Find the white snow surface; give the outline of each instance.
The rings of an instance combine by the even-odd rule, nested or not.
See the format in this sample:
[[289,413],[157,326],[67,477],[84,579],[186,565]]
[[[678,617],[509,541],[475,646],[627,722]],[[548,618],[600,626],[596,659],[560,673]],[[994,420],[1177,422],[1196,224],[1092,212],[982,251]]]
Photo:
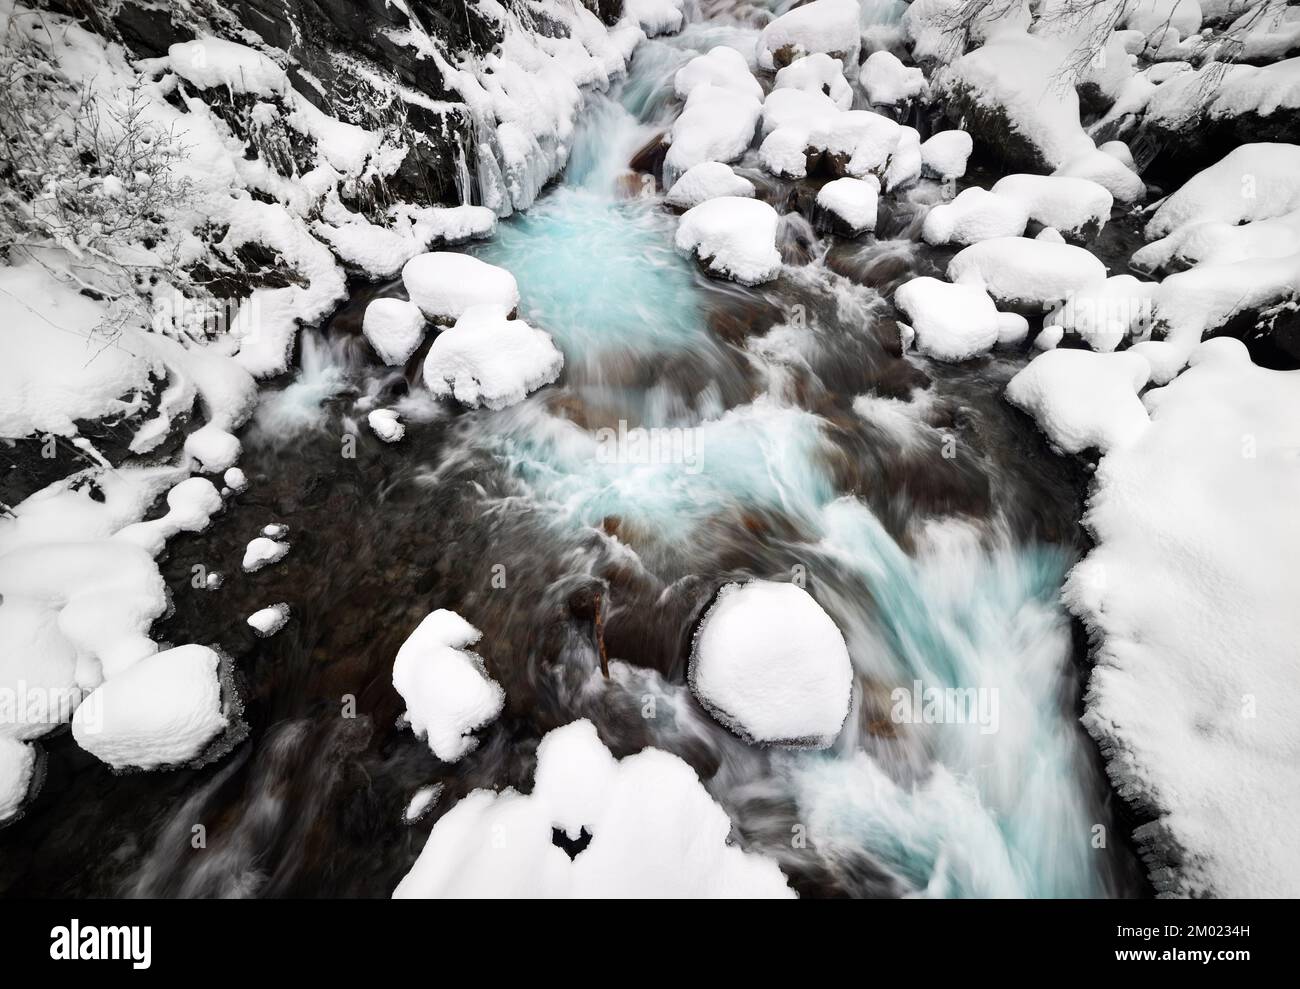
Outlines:
[[950,280],[983,286],[998,303],[1036,306],[1064,301],[1072,294],[1102,283],[1106,277],[1105,267],[1094,255],[1080,247],[1020,237],[998,237],[979,242],[963,249],[949,263],[947,273]]
[[664,34],[674,33],[681,29],[683,22],[683,0],[624,0],[623,9],[625,14],[636,20],[644,31],[647,37],[655,37]]
[[947,283],[924,275],[904,283],[895,291],[894,302],[907,314],[909,323],[915,331],[918,350],[928,356],[947,361],[962,361],[986,352],[999,341],[1000,315],[993,301],[983,289],[977,286]]
[[844,177],[827,182],[818,192],[816,199],[817,205],[840,218],[855,236],[867,231],[874,230],[877,218],[879,186],[874,178],[862,179]]
[[1054,447],[1071,454],[1092,448],[1104,452],[1135,443],[1149,424],[1149,417],[1138,394],[1150,378],[1150,366],[1142,356],[1131,351],[1102,353],[1073,349],[1052,349],[1037,356],[1007,384],[1006,399],[1032,416]]
[[397,413],[393,410],[385,408],[369,411],[367,418],[368,424],[373,432],[385,443],[397,443],[405,436],[405,425],[401,422]]
[[825,95],[840,110],[850,109],[853,101],[852,89],[845,78],[841,62],[822,52],[817,52],[798,59],[777,72],[773,85],[774,91],[789,88]]
[[411,300],[429,319],[443,323],[453,323],[472,306],[491,306],[500,309],[503,315],[516,310],[520,298],[517,282],[510,272],[469,255],[455,252],[428,252],[411,259],[402,269],[403,284]]
[[960,130],[949,130],[935,134],[921,144],[921,154],[925,173],[943,180],[949,180],[962,177],[965,173],[969,157],[973,150],[973,139],[968,132]]
[[674,179],[694,166],[707,161],[731,162],[742,156],[752,143],[762,108],[757,98],[732,88],[706,82],[693,87],[682,112],[670,127],[668,134],[670,145],[665,158],[665,178]]
[[284,558],[290,549],[289,545],[266,536],[257,536],[247,544],[241,566],[245,573],[252,573],[271,565]]
[[404,364],[415,351],[423,340],[426,328],[425,317],[419,306],[412,302],[393,298],[378,298],[367,304],[363,317],[362,332],[386,365],[395,366]]
[[1019,236],[1024,233],[1028,220],[1028,210],[1019,200],[998,195],[977,186],[972,186],[959,193],[951,202],[936,204],[926,215],[922,228],[923,239],[928,243],[937,245],[948,243],[967,245],[994,238]]
[[726,196],[752,198],[755,194],[755,186],[747,179],[734,173],[731,167],[721,162],[704,162],[690,168],[673,184],[666,197],[668,203],[681,209],[688,210],[710,199]]
[[247,623],[259,637],[269,637],[280,631],[288,622],[291,614],[288,604],[282,602],[259,609],[247,618]]
[[507,319],[499,305],[483,305],[466,309],[452,327],[440,333],[431,346],[423,364],[424,385],[437,397],[453,397],[464,405],[500,409],[523,400],[527,394],[556,380],[563,366],[564,358],[548,334],[519,319]]
[[860,13],[858,0],[814,0],[781,15],[764,27],[758,39],[756,51],[758,67],[773,72],[777,67],[775,56],[783,49],[788,49],[794,59],[818,52],[830,54],[841,60],[846,68],[856,67],[860,45],[859,21]]
[[1213,220],[1233,224],[1279,216],[1300,207],[1300,146],[1276,143],[1258,143],[1238,146],[1218,162],[1195,175],[1169,196],[1154,213],[1145,230],[1148,240],[1166,236],[1187,223]]
[[872,53],[864,62],[859,73],[859,80],[867,96],[868,102],[874,105],[895,106],[917,98],[925,92],[927,83],[923,72],[920,68],[905,66],[897,56],[886,50],[881,50]]
[[732,47],[721,45],[712,48],[705,54],[694,57],[674,74],[674,90],[679,98],[686,101],[697,88],[708,85],[731,90],[758,101],[763,99],[763,88],[753,76],[744,55]]
[[726,196],[709,200],[687,211],[680,219],[675,238],[676,249],[694,254],[714,273],[747,285],[755,285],[775,278],[782,264],[776,241],[778,217],[771,205],[755,199]]
[[1077,236],[1086,228],[1099,230],[1109,220],[1114,198],[1107,189],[1088,179],[1054,175],[1012,174],[999,179],[992,188],[992,193],[1014,200],[1024,207],[1030,218],[1067,236]]

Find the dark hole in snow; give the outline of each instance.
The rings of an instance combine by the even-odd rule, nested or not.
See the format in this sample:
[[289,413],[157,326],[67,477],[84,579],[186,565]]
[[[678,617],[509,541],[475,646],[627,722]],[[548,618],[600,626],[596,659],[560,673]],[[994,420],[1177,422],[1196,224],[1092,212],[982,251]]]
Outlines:
[[577,839],[570,839],[564,831],[557,827],[552,827],[552,843],[563,850],[571,860],[587,848],[593,837],[586,827],[582,826]]

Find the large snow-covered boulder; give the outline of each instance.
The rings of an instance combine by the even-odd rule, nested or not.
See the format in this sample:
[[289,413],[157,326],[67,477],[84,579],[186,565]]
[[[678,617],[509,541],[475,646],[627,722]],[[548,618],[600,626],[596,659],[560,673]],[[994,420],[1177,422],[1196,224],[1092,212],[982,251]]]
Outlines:
[[1032,220],[1055,229],[1064,236],[1077,239],[1096,234],[1110,217],[1114,197],[1104,188],[1091,180],[1054,175],[1015,174],[1002,177],[992,188],[992,193],[1014,200],[1023,206]]
[[989,351],[1017,318],[1010,314],[999,313],[993,301],[983,289],[975,286],[948,283],[924,275],[906,282],[895,291],[894,302],[906,314],[915,334],[917,349],[922,353],[940,360],[955,362],[969,359]]
[[859,80],[871,105],[893,107],[908,103],[920,97],[926,91],[926,79],[921,69],[904,65],[897,56],[886,50],[881,50],[873,53],[866,59],[859,73]]
[[968,132],[961,130],[948,130],[935,134],[921,144],[921,151],[924,174],[946,181],[962,177],[965,173],[968,161],[973,149],[973,140]]
[[731,162],[742,156],[752,143],[761,112],[761,104],[753,96],[707,82],[693,87],[681,114],[672,125],[667,135],[670,145],[665,157],[665,177],[674,180],[693,166],[708,161]]
[[491,306],[497,308],[505,315],[516,311],[520,298],[517,282],[510,272],[469,255],[455,252],[428,252],[411,259],[402,269],[402,281],[410,298],[428,318],[442,324],[453,323],[472,306]]
[[431,345],[423,365],[424,385],[437,397],[453,397],[466,406],[500,409],[523,400],[527,394],[556,380],[563,366],[563,357],[548,334],[519,319],[507,319],[499,305],[481,305],[465,310],[452,328],[442,332]]
[[1149,424],[1149,416],[1138,394],[1150,378],[1150,365],[1141,355],[1131,352],[1101,353],[1072,349],[1054,349],[1038,355],[1007,384],[1006,399],[1033,417],[1054,447],[1071,454],[1090,449],[1105,451],[1135,443]]
[[845,177],[830,181],[819,190],[816,199],[817,206],[832,216],[831,228],[836,232],[853,238],[874,229],[877,219],[879,184],[872,176],[865,180]]
[[752,182],[741,176],[736,175],[730,166],[719,162],[703,162],[687,170],[671,187],[666,197],[669,204],[683,210],[688,210],[708,200],[724,196],[748,198],[755,196],[755,188]]
[[1123,158],[1100,148],[1084,152],[1064,162],[1052,174],[1088,180],[1106,189],[1116,202],[1133,203],[1142,199],[1146,192],[1146,185],[1134,169],[1131,155],[1123,142],[1107,142],[1125,149]]
[[753,742],[828,746],[838,734],[849,712],[854,671],[839,628],[809,593],[794,584],[757,580],[724,586],[706,614],[696,634],[689,672],[690,686],[703,705],[724,725]]
[[859,7],[857,0],[814,0],[781,15],[764,27],[757,42],[757,60],[759,68],[774,71],[807,55],[820,52],[836,57],[848,70],[856,67],[860,48]]
[[363,316],[362,331],[385,365],[394,366],[404,364],[416,350],[423,340],[426,329],[425,315],[415,303],[393,298],[379,298],[368,303]]
[[710,85],[723,89],[729,89],[761,102],[763,98],[763,88],[753,76],[744,56],[737,50],[728,46],[715,46],[705,54],[694,57],[674,74],[674,89],[678,97],[686,101],[699,86]]
[[951,281],[982,286],[1001,305],[1039,309],[1045,304],[1059,303],[1073,294],[1101,284],[1106,278],[1105,266],[1088,251],[1072,245],[1018,237],[1000,237],[979,242],[963,249],[949,263],[947,274]]
[[139,660],[89,693],[72,717],[72,733],[79,746],[112,767],[150,769],[184,764],[196,759],[229,722],[222,708],[219,655],[202,645],[183,645]]
[[[732,824],[726,813],[710,796],[691,767],[672,754],[651,747],[619,760],[607,750],[590,721],[580,720],[550,731],[539,744],[532,792],[478,790],[465,797],[436,822],[416,863],[393,892],[396,898],[500,897],[505,898],[790,898],[795,895],[774,860],[746,851],[731,841]],[[575,845],[586,835],[590,841],[576,852],[566,851],[554,840],[556,828]]]
[[1256,143],[1235,148],[1214,165],[1201,171],[1173,193],[1159,206],[1146,226],[1145,233],[1149,239],[1166,236],[1185,223],[1215,220],[1235,224],[1278,216],[1300,207],[1300,146],[1290,144]]
[[687,211],[680,219],[675,238],[676,247],[682,251],[695,254],[710,273],[748,285],[755,285],[775,278],[782,265],[781,257],[776,245],[778,215],[770,205],[755,199],[725,196],[709,200]]
[[774,83],[774,91],[791,88],[824,95],[830,99],[839,110],[851,109],[853,98],[852,89],[845,78],[841,62],[824,53],[818,52],[798,59],[777,72]]
[[471,733],[496,719],[504,704],[504,691],[487,673],[482,658],[468,649],[481,639],[482,633],[454,612],[440,608],[428,615],[400,647],[393,668],[393,685],[407,705],[406,718],[416,735],[427,739],[430,748],[437,757],[446,762],[456,762],[478,744]]
[[973,186],[964,190],[951,201],[934,206],[926,215],[922,228],[922,236],[927,243],[938,245],[949,243],[967,245],[994,238],[1017,237],[1024,233],[1028,220],[1028,212],[1024,205],[1016,199],[1000,196],[979,187]]

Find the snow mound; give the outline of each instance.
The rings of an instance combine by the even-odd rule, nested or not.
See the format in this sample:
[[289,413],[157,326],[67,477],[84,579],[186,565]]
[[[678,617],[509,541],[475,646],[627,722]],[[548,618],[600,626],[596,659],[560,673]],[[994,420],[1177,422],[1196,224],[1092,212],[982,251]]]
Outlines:
[[375,409],[368,414],[367,421],[372,431],[383,441],[387,443],[397,443],[405,436],[405,426],[401,423],[397,413],[390,409]]
[[454,762],[473,749],[478,742],[470,733],[496,719],[504,704],[504,691],[487,673],[482,658],[466,649],[479,641],[482,633],[454,612],[440,608],[427,616],[399,649],[393,668],[393,685],[407,705],[407,719],[417,737],[426,737],[431,750],[441,761]]
[[1190,368],[1168,385],[1147,394],[1151,423],[1133,445],[1111,451],[1099,463],[1085,521],[1097,545],[1072,572],[1063,591],[1067,605],[1098,639],[1083,723],[1099,741],[1120,795],[1159,819],[1136,833],[1158,891],[1185,897],[1295,897],[1300,895],[1300,863],[1292,836],[1300,807],[1300,742],[1294,715],[1300,678],[1300,612],[1295,605],[1294,561],[1300,558],[1300,530],[1293,518],[1300,490],[1300,374],[1254,366],[1241,342],[1223,337],[1198,345]]
[[382,298],[371,301],[366,307],[363,318],[363,333],[385,365],[395,366],[404,364],[415,351],[423,340],[426,327],[425,317],[419,306],[411,302],[392,298]]
[[[396,898],[617,898],[793,898],[794,894],[775,862],[730,843],[731,823],[723,809],[710,796],[691,767],[673,754],[650,748],[616,761],[587,720],[578,720],[548,733],[539,746],[532,792],[477,790],[466,797],[437,821],[419,858],[394,891]],[[585,832],[591,841],[572,857],[554,842],[553,828],[577,842]]]
[[765,137],[781,128],[794,128],[806,136],[813,131],[829,126],[835,122],[842,111],[827,94],[794,88],[775,89],[767,95],[762,108],[762,133]]
[[719,197],[705,202],[687,211],[680,219],[675,238],[676,249],[689,253],[694,252],[711,273],[748,285],[755,285],[775,278],[782,264],[776,241],[778,215],[771,206],[758,200],[738,197]]
[[711,86],[735,92],[761,102],[763,98],[763,89],[754,77],[744,56],[736,49],[726,46],[716,46],[703,55],[695,56],[674,74],[674,90],[679,98],[687,101],[695,90],[703,86]]
[[665,158],[665,177],[675,178],[699,163],[710,161],[730,162],[742,156],[752,143],[761,112],[761,104],[753,96],[709,83],[704,83],[693,88],[682,112],[668,132],[669,148]]
[[1044,321],[1044,326],[1058,326],[1077,335],[1094,351],[1103,352],[1113,351],[1127,338],[1147,336],[1155,321],[1155,303],[1159,287],[1157,283],[1140,281],[1131,275],[1121,274],[1109,278],[1101,285],[1073,294],[1057,309],[1051,312]]
[[841,63],[827,54],[818,52],[799,59],[777,72],[774,83],[774,90],[791,89],[824,95],[841,111],[851,108],[853,98],[852,90],[844,76]]
[[973,149],[973,139],[968,132],[960,130],[950,130],[935,134],[920,145],[924,174],[946,181],[962,177],[965,173],[968,161]]
[[758,39],[756,51],[758,67],[771,72],[809,54],[825,53],[837,58],[848,70],[857,66],[860,45],[859,24],[860,11],[857,0],[813,0],[779,16],[764,27]]
[[817,192],[816,204],[840,219],[850,236],[856,236],[874,229],[877,217],[879,186],[874,179],[863,180],[850,177],[845,177],[830,181]]
[[905,66],[900,59],[889,51],[881,50],[873,53],[866,59],[859,73],[859,81],[865,92],[869,103],[873,105],[896,106],[920,97],[926,91],[926,81],[923,71],[919,68]]
[[466,254],[451,252],[428,252],[412,259],[402,267],[402,281],[410,298],[429,319],[446,324],[453,323],[471,307],[484,306],[498,307],[506,316],[516,310],[520,298],[516,280],[510,272]]
[[1086,231],[1099,230],[1109,219],[1114,199],[1108,190],[1091,180],[1054,175],[1013,174],[1004,177],[994,184],[992,193],[1014,200],[1024,207],[1030,218],[1067,236],[1079,237]]
[[0,823],[12,818],[22,806],[29,792],[34,771],[36,750],[30,745],[4,734],[0,734]]
[[1131,351],[1104,354],[1072,349],[1054,349],[1039,355],[1007,383],[1006,400],[1032,416],[1054,447],[1071,454],[1090,449],[1105,451],[1130,446],[1138,440],[1149,425],[1149,416],[1138,394],[1148,381],[1151,367],[1143,357]]
[[690,168],[673,184],[666,197],[668,203],[683,210],[688,210],[708,200],[724,196],[739,197],[753,197],[756,189],[749,180],[735,174],[729,165],[718,162],[704,162]]
[[1152,272],[1172,266],[1182,268],[1203,264],[1218,265],[1253,259],[1277,259],[1300,253],[1300,208],[1282,215],[1238,225],[1216,220],[1191,222],[1179,227],[1169,236],[1153,242],[1136,251],[1131,260],[1131,266],[1137,270]]
[[248,542],[242,562],[242,569],[247,573],[252,573],[278,562],[286,556],[290,548],[288,544],[265,536],[259,536]]
[[290,609],[287,603],[279,603],[260,609],[247,618],[247,623],[259,637],[269,637],[277,633],[288,623],[290,616]]
[[691,689],[704,706],[724,725],[752,742],[828,746],[835,740],[849,712],[854,672],[843,637],[831,618],[805,590],[793,584],[756,580],[725,585],[705,616],[695,637],[689,677]]
[[[914,58],[947,62],[962,54],[966,32],[952,30],[954,22],[961,23],[967,14],[965,0],[913,0],[902,14],[902,23],[907,35],[913,42]],[[984,44],[994,34],[1001,31],[1026,31],[1030,26],[1032,18],[1028,4],[1019,0],[999,0],[972,11],[968,24],[969,40],[975,45]]]
[[[1115,201],[1126,204],[1137,202],[1145,196],[1146,185],[1130,164],[1126,165],[1123,160],[1101,149],[1086,151],[1067,161],[1057,168],[1053,175],[1076,178],[1091,181],[1107,190]],[[1127,154],[1127,148],[1120,142],[1112,142],[1121,145]]]
[[890,155],[884,178],[884,188],[891,193],[916,181],[922,176],[923,162],[919,132],[910,126],[903,126],[899,128],[896,146]]
[[134,767],[148,769],[183,764],[195,759],[228,724],[221,705],[220,659],[212,649],[199,645],[184,645],[147,656],[92,691],[72,717],[72,733],[79,746],[114,768]]
[[973,186],[960,192],[952,201],[933,206],[925,217],[922,228],[923,239],[928,243],[938,245],[948,243],[968,245],[995,238],[1016,237],[1023,233],[1028,222],[1028,212],[1024,205],[1012,198],[1000,196],[981,188]]
[[624,0],[623,7],[624,13],[636,21],[648,37],[674,33],[681,29],[683,22],[683,0]]
[[499,305],[475,306],[465,311],[452,328],[444,331],[434,340],[424,361],[423,374],[426,387],[437,397],[453,397],[464,405],[500,409],[523,400],[527,394],[556,380],[565,361],[548,334],[518,319],[506,319]]
[[1245,144],[1230,152],[1220,161],[1198,173],[1165,200],[1154,213],[1145,230],[1148,239],[1163,237],[1189,222],[1217,221],[1235,224],[1278,216],[1300,207],[1300,146],[1274,143]]
[[894,298],[896,305],[907,315],[916,335],[917,348],[922,353],[943,361],[962,361],[986,352],[998,342],[1002,316],[987,293],[980,287],[947,283],[931,277],[918,277],[898,286]]
[[291,88],[284,70],[265,54],[241,44],[213,37],[205,37],[169,46],[168,63],[176,74],[200,89],[223,87],[231,93],[254,94],[266,97],[283,95]]
[[1071,295],[1102,283],[1106,277],[1105,266],[1089,252],[1076,246],[1018,237],[997,237],[963,248],[948,264],[947,275],[951,281],[980,285],[1000,304],[1039,308],[1045,304],[1063,301]]

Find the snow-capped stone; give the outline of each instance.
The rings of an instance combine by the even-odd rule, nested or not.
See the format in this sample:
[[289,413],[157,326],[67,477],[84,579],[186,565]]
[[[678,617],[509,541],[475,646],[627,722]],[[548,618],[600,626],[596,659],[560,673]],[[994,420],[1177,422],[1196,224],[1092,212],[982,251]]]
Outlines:
[[184,445],[185,452],[197,470],[206,473],[222,473],[235,464],[242,452],[242,446],[238,438],[216,423],[210,422],[187,435]]
[[177,75],[201,89],[221,87],[232,93],[254,94],[267,97],[282,95],[291,88],[285,71],[267,55],[244,45],[214,37],[205,37],[171,45],[167,56],[170,67]]
[[393,298],[382,298],[371,301],[366,307],[363,318],[363,333],[385,365],[395,366],[404,364],[415,351],[423,340],[426,328],[425,315],[415,303]]
[[963,53],[964,32],[952,30],[954,22],[962,19],[971,43],[977,45],[985,44],[994,33],[1002,31],[1027,31],[1032,19],[1028,3],[1015,0],[993,4],[972,11],[968,23],[963,19],[965,0],[913,0],[902,14],[902,23],[907,35],[913,42],[914,58],[947,62]]
[[779,16],[763,28],[757,43],[757,61],[760,69],[774,71],[802,57],[819,52],[836,57],[847,69],[857,66],[860,45],[859,24],[860,9],[857,0],[814,0]]
[[1101,284],[1106,278],[1105,266],[1087,250],[1068,244],[1059,244],[1020,237],[997,237],[963,248],[948,264],[947,275],[951,281],[982,286],[1000,305],[1039,308],[1046,303],[1060,302],[1072,294]]
[[0,824],[16,815],[24,803],[29,792],[34,771],[36,750],[30,745],[0,732]]
[[390,409],[383,408],[372,410],[367,417],[367,422],[373,432],[385,443],[397,443],[405,436],[405,426],[400,420],[397,413]]
[[1149,425],[1149,416],[1138,394],[1149,380],[1150,366],[1143,357],[1130,351],[1102,353],[1073,349],[1052,349],[1036,357],[1009,382],[1006,391],[1007,400],[1033,417],[1050,442],[1065,453],[1077,453],[1087,449],[1108,450],[1133,444]]
[[693,88],[681,114],[669,129],[668,138],[671,142],[665,158],[666,177],[676,178],[695,165],[708,161],[730,162],[739,158],[752,143],[761,111],[761,104],[753,97],[733,89],[720,87],[710,83],[702,83]]
[[1065,239],[1061,233],[1054,228],[1050,227],[1044,227],[1036,234],[1034,239],[1036,240],[1054,243],[1066,243]]
[[428,252],[411,259],[402,269],[402,280],[410,299],[430,319],[443,324],[453,323],[470,307],[493,306],[506,315],[516,310],[520,297],[516,280],[510,272],[466,254],[451,252]]
[[708,85],[733,91],[761,102],[763,98],[762,87],[754,77],[744,56],[734,48],[719,45],[711,49],[705,54],[694,57],[675,73],[674,88],[679,99],[687,100],[697,88]]
[[247,618],[247,623],[259,637],[269,637],[277,633],[288,623],[290,616],[290,609],[287,603],[281,602],[258,610]]
[[1110,217],[1114,197],[1104,188],[1091,180],[1055,175],[1014,174],[1006,176],[993,185],[992,192],[1020,203],[1028,212],[1030,219],[1054,228],[1067,237],[1079,237],[1086,231],[1099,230]]
[[859,80],[871,104],[893,107],[916,99],[926,91],[926,81],[923,71],[919,68],[905,66],[895,55],[888,51],[882,50],[873,53],[866,59],[859,73]]
[[839,219],[848,235],[855,236],[875,228],[877,216],[879,185],[872,177],[866,180],[845,177],[830,181],[820,189],[816,199],[817,205]]
[[1123,26],[1141,32],[1159,43],[1161,34],[1168,29],[1175,31],[1182,38],[1186,38],[1200,31],[1202,16],[1199,0],[1131,0],[1126,5],[1118,23]]
[[1239,146],[1218,162],[1195,175],[1166,199],[1155,212],[1144,231],[1149,240],[1166,236],[1185,223],[1215,220],[1235,224],[1278,216],[1300,207],[1300,146],[1274,143],[1259,143]]
[[[775,862],[730,842],[732,826],[725,811],[710,796],[690,766],[672,754],[651,747],[616,761],[588,720],[578,720],[548,733],[537,748],[537,766],[531,792],[477,790],[462,799],[437,821],[419,858],[394,891],[395,898],[452,898],[474,896],[513,898],[792,898],[794,894]],[[571,857],[552,840],[556,828],[574,842],[589,834],[589,844]]]
[[1155,300],[1160,286],[1154,282],[1142,282],[1127,273],[1109,277],[1104,283],[1073,294],[1058,308],[1049,313],[1044,322],[1044,326],[1058,326],[1077,335],[1094,351],[1109,352],[1131,336],[1146,336],[1155,321]]
[[169,490],[166,497],[168,511],[160,518],[138,522],[125,526],[115,534],[114,539],[132,542],[156,557],[161,553],[168,540],[180,532],[200,532],[207,528],[212,516],[223,508],[222,496],[210,480],[202,477],[190,477],[181,481]]
[[1187,267],[1202,264],[1228,264],[1250,259],[1277,259],[1300,253],[1300,208],[1282,215],[1238,225],[1218,220],[1191,222],[1181,226],[1168,236],[1153,242],[1136,251],[1131,259],[1131,265],[1136,271],[1153,272],[1172,266]]
[[921,144],[921,151],[924,174],[943,180],[950,180],[962,177],[965,173],[969,157],[973,150],[973,140],[968,132],[960,130],[950,130],[937,133]]
[[695,254],[711,273],[749,285],[755,285],[775,278],[782,264],[776,241],[778,217],[772,206],[758,200],[736,197],[719,197],[705,202],[687,211],[680,219],[675,238],[677,250]]
[[931,277],[919,277],[906,282],[895,291],[894,302],[907,315],[916,335],[917,349],[922,353],[940,360],[957,362],[985,353],[999,342],[1000,315],[993,301],[982,288],[944,282]]
[[223,483],[231,491],[237,493],[246,489],[248,485],[248,481],[244,472],[235,466],[226,470],[223,476]]
[[1130,166],[1126,166],[1120,158],[1098,149],[1085,152],[1067,161],[1057,168],[1053,175],[1077,178],[1093,182],[1107,190],[1118,203],[1133,203],[1145,197],[1146,185]]
[[839,117],[842,111],[827,94],[796,88],[773,89],[765,98],[762,109],[762,134],[766,136],[780,129],[789,127],[801,131],[806,139],[808,133],[831,126]]
[[282,523],[270,523],[262,528],[261,535],[270,539],[277,540],[282,540],[288,535],[289,527]]
[[72,717],[72,733],[79,746],[114,768],[136,767],[146,769],[183,764],[196,758],[228,724],[222,709],[219,673],[220,659],[212,649],[199,645],[184,645],[148,656],[102,684],[83,701]]
[[481,639],[482,633],[452,611],[439,609],[427,616],[400,647],[393,668],[393,685],[407,705],[406,717],[417,737],[426,738],[433,753],[444,762],[454,762],[478,745],[471,732],[495,720],[504,705],[504,691],[487,673],[482,657],[467,649]]
[[994,238],[1020,236],[1028,223],[1028,210],[1017,200],[997,195],[979,187],[973,186],[962,191],[950,202],[933,206],[925,217],[922,228],[923,239],[928,243],[937,245],[948,243],[967,245]]
[[789,126],[776,129],[766,136],[759,148],[759,160],[763,167],[770,173],[779,177],[792,178],[804,178],[807,172],[808,131],[800,127]]
[[810,133],[808,144],[843,163],[842,170],[853,177],[862,178],[871,173],[881,178],[898,145],[903,128],[896,122],[880,114],[864,110],[842,112],[828,121],[820,122],[818,127]]
[[758,743],[787,743],[824,747],[831,744],[847,718],[854,674],[843,637],[833,620],[807,592],[795,584],[756,580],[724,586],[707,612],[696,635],[689,673],[690,687],[702,704],[722,723],[745,738]]
[[271,565],[283,559],[290,549],[289,545],[265,536],[258,536],[248,543],[242,562],[242,569],[247,573],[252,573]]
[[[903,126],[899,128],[896,145],[890,156],[884,179],[885,190],[891,192],[915,182],[921,176],[923,165],[919,132],[909,126]],[[850,168],[854,167],[851,161]]]
[[843,75],[843,67],[839,61],[822,52],[818,52],[798,59],[776,73],[773,91],[790,88],[826,96],[840,110],[851,109],[854,93]]
[[413,794],[403,814],[403,821],[408,824],[414,823],[422,818],[434,804],[443,791],[443,784],[437,783],[421,787]]
[[668,203],[680,209],[687,210],[707,200],[724,196],[741,197],[753,197],[756,193],[753,184],[747,179],[734,173],[730,166],[719,162],[704,162],[690,168],[673,184],[666,197]]
[[648,37],[674,33],[681,29],[683,22],[683,0],[624,0],[623,7],[624,13],[636,21]]
[[453,397],[464,405],[500,409],[520,401],[529,393],[555,380],[563,367],[563,356],[547,333],[517,319],[507,319],[499,306],[476,306],[465,311],[452,328],[444,331],[434,340],[424,361],[423,374],[426,387],[437,397]]

